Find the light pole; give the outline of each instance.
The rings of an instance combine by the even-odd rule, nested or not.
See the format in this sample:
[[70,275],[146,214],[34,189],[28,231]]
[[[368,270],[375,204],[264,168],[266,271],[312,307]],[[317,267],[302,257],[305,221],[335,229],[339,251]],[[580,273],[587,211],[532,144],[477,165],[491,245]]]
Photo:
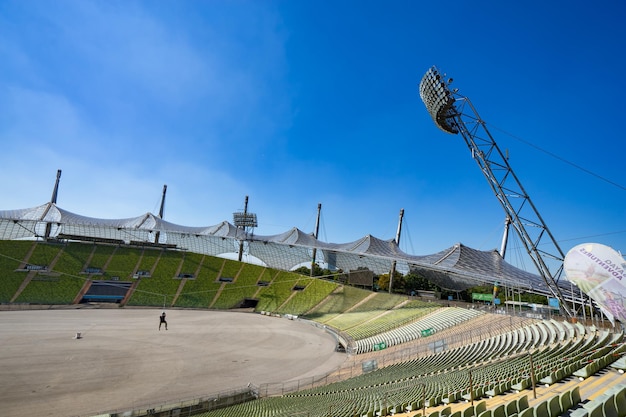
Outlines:
[[536,384],[534,368],[532,356],[532,352],[528,354],[529,358],[530,374],[531,378],[531,382],[533,391],[533,396],[535,400],[537,398],[536,391]]
[[424,383],[419,383],[417,384],[422,386],[422,417],[425,417],[426,415],[425,410],[426,412],[426,384]]
[[470,397],[472,407],[474,404],[474,393],[472,376],[471,369],[470,371],[468,371],[469,379]]
[[248,196],[245,196],[244,208],[244,212],[237,212],[233,213],[233,221],[235,226],[243,231],[243,234],[237,233],[237,236],[240,240],[238,256],[238,261],[241,263],[244,249],[244,242],[247,238],[248,229],[252,229],[258,226],[257,217],[255,213],[248,213]]
[[431,67],[424,75],[419,85],[419,94],[436,126],[444,132],[452,134],[460,134],[471,152],[472,157],[476,162],[506,214],[507,220],[514,229],[550,293],[559,300],[561,308],[568,317],[573,317],[573,313],[564,298],[558,283],[563,271],[564,254],[519,180],[510,165],[507,154],[503,153],[500,149],[469,99],[459,94],[457,88],[450,89],[449,85],[454,81],[435,67]]

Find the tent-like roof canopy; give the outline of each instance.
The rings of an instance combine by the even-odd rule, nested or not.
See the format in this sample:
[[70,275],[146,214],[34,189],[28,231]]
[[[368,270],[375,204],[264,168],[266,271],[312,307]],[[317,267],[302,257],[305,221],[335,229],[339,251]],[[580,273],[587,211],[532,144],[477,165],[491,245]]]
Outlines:
[[368,235],[355,241],[346,243],[329,243],[316,239],[313,234],[305,233],[295,227],[281,234],[265,236],[248,233],[226,221],[213,226],[199,227],[183,226],[168,222],[151,213],[125,219],[102,219],[83,216],[65,210],[50,202],[33,208],[0,211],[0,240],[44,238],[92,241],[121,244],[152,245],[216,256],[224,256],[238,253],[240,241],[244,241],[245,254],[255,257],[269,267],[286,270],[290,270],[307,263],[311,264],[314,248],[316,253],[316,262],[346,271],[366,268],[377,274],[389,272],[393,261],[397,262],[399,270],[415,270],[443,288],[461,290],[482,283],[498,282],[505,285],[547,293],[547,287],[541,277],[513,266],[505,261],[496,250],[480,251],[458,244],[437,253],[421,256],[407,254],[399,248],[394,239],[384,240]]

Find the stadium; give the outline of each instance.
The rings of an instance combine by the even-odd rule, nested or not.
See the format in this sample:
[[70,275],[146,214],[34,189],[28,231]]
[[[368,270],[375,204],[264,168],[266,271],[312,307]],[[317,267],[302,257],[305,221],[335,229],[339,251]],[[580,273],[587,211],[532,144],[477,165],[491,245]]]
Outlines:
[[[251,212],[234,213],[234,221],[206,227],[184,226],[166,222],[162,211],[121,219],[98,219],[74,213],[56,205],[60,170],[50,202],[31,208],[0,211],[0,292],[3,346],[0,398],[4,415],[93,416],[276,416],[345,417],[354,416],[489,417],[626,416],[625,345],[623,329],[606,319],[571,285],[558,278],[564,254],[537,249],[551,235],[490,135],[483,145],[465,123],[465,115],[455,102],[467,100],[448,90],[435,68],[430,70],[420,85],[422,97],[438,127],[450,134],[462,133],[540,274],[534,274],[507,263],[501,251],[481,251],[459,244],[426,256],[409,255],[399,248],[398,238],[386,240],[369,235],[350,243],[329,243],[296,228],[277,235],[265,236],[252,233],[257,220]],[[391,292],[397,270],[427,282],[430,289]],[[389,273],[389,293],[377,291],[376,280]],[[169,323],[162,330],[155,317],[165,311]],[[330,273],[314,277],[315,266]],[[525,226],[540,232],[532,237]],[[306,264],[311,274],[299,273]]]
[[[435,254],[418,257],[402,253],[395,242],[370,236],[347,244],[324,243],[297,229],[276,236],[256,236],[227,222],[209,228],[174,225],[151,213],[126,219],[94,219],[63,210],[53,201],[34,208],[0,211],[0,266],[2,273],[3,333],[6,343],[2,360],[7,378],[2,378],[6,415],[211,416],[281,416],[470,415],[562,415],[572,409],[625,409],[626,389],[621,389],[624,346],[622,332],[601,320],[572,320],[555,312],[523,308],[512,291],[505,291],[500,307],[484,301],[470,305],[457,298],[438,300],[429,292],[412,296],[372,291],[373,276],[388,272],[395,261],[423,274],[441,287],[457,291],[497,281],[517,291],[545,292],[541,278],[508,264],[496,251],[482,252],[459,244]],[[347,271],[323,279],[289,271],[312,260],[313,251],[334,270]],[[167,311],[171,330],[156,330],[156,316]],[[263,264],[234,260],[243,242],[247,260],[251,255]],[[617,387],[599,396],[597,380]]]

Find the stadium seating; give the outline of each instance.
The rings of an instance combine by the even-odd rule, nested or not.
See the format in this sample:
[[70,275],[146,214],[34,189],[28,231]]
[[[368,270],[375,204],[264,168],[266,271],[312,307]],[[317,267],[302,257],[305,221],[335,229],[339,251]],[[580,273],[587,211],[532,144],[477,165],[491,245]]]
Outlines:
[[[332,416],[349,416],[357,409],[358,415],[381,415],[396,413],[400,410],[419,410],[423,405],[421,399],[426,398],[426,408],[444,405],[443,409],[426,414],[440,417],[451,411],[446,405],[457,403],[459,398],[472,399],[478,402],[475,407],[453,414],[457,416],[509,417],[526,415],[556,417],[580,404],[580,395],[576,389],[558,395],[529,407],[527,396],[490,410],[481,399],[490,395],[502,395],[513,390],[514,382],[526,378],[530,373],[528,352],[510,354],[510,341],[514,340],[513,334],[525,335],[517,339],[526,346],[533,346],[532,354],[536,374],[544,378],[560,369],[571,375],[588,357],[591,349],[598,358],[617,358],[621,353],[621,344],[612,343],[623,338],[619,333],[609,337],[604,333],[583,327],[573,326],[576,330],[572,335],[569,328],[560,322],[536,322],[523,328],[462,347],[391,365],[351,379],[299,392],[286,394],[272,402],[273,411],[269,415],[283,415],[297,410],[309,412],[311,416],[324,416],[314,411],[334,403]],[[255,401],[257,407],[251,415],[262,415],[266,411],[264,399]],[[626,403],[626,395],[612,397],[614,402]],[[473,382],[473,396],[468,391],[470,369]],[[222,416],[216,411],[205,417]],[[560,333],[574,336],[560,338]],[[612,408],[606,404],[605,409],[610,412]]]
[[[205,257],[184,257],[179,253],[167,250],[118,247],[102,250],[90,246],[29,244],[18,250],[22,265],[27,261],[53,269],[59,276],[48,276],[30,271],[10,271],[23,277],[9,282],[3,291],[24,302],[58,301],[68,303],[78,294],[87,278],[86,267],[100,268],[105,277],[116,276],[123,280],[139,283],[130,304],[161,306],[165,295],[168,302],[176,305],[228,308],[245,296],[259,299],[259,309],[280,313],[299,312],[344,332],[352,328],[356,354],[370,354],[377,343],[393,346],[449,331],[452,326],[457,333],[470,335],[462,343],[436,351],[425,351],[367,373],[326,385],[292,392],[285,391],[274,397],[267,394],[258,400],[204,413],[205,417],[306,415],[317,417],[379,416],[397,414],[404,411],[420,412],[424,406],[432,417],[467,417],[560,416],[567,412],[573,416],[626,417],[626,387],[607,390],[606,394],[582,404],[578,387],[530,406],[524,391],[532,386],[532,373],[539,384],[554,385],[573,377],[588,378],[609,367],[624,370],[626,348],[623,333],[555,320],[531,320],[524,325],[505,327],[492,334],[479,327],[480,319],[494,317],[479,310],[450,307],[428,306],[406,303],[406,298],[377,294],[286,272],[246,266],[229,260]],[[505,398],[514,391],[522,392],[521,398],[487,408],[488,397]],[[451,407],[464,400],[473,400],[476,404],[454,412]],[[149,271],[149,276],[132,278],[137,270]],[[231,282],[219,282],[220,275],[232,278]],[[26,280],[28,273],[41,279]],[[190,278],[180,278],[180,272],[188,273]],[[16,262],[0,263],[14,268]],[[304,289],[298,292],[293,289],[296,284]],[[266,286],[256,285],[260,281],[267,282]]]
[[384,343],[388,346],[392,346],[414,340],[421,337],[427,336],[475,317],[483,313],[479,311],[454,307],[436,309],[426,317],[416,320],[410,324],[365,338],[356,341],[354,352],[358,354],[369,352],[373,350],[377,344]]

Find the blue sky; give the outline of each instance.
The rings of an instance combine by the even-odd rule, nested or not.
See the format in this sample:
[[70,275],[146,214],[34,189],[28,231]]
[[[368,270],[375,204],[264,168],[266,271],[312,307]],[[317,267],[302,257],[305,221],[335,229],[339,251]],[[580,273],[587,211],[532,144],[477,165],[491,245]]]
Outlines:
[[519,2],[323,1],[4,1],[0,1],[0,175],[1,209],[32,207],[49,201],[57,169],[63,169],[58,201],[61,208],[91,217],[122,218],[158,211],[163,183],[168,185],[165,219],[182,225],[206,226],[232,219],[232,212],[243,209],[244,196],[260,221],[255,233],[268,236],[295,227],[312,233],[318,203],[322,203],[321,240],[347,243],[369,234],[385,239],[394,238],[400,209],[406,210],[401,248],[415,255],[434,253],[458,242],[482,250],[499,248],[505,215],[461,138],[437,130],[419,98],[417,87],[424,72],[434,64],[454,78],[454,86],[470,98],[501,148],[509,152],[511,165],[563,250],[591,240],[626,251],[623,97],[626,92],[626,6],[620,1]]

